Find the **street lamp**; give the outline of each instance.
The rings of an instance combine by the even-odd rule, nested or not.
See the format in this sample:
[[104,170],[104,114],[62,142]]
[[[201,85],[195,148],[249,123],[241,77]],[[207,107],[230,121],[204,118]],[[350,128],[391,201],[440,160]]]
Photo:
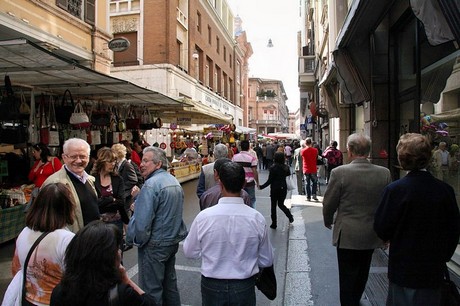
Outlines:
[[272,44],[272,40],[271,37],[268,41],[267,47],[272,48],[270,47],[274,47],[273,42]]

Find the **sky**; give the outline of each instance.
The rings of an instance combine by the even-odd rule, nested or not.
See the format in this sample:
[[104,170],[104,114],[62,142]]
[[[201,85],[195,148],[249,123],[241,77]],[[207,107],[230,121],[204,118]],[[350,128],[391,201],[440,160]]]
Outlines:
[[[235,16],[239,15],[242,20],[242,28],[246,33],[248,41],[251,43],[254,53],[249,60],[249,77],[255,77],[278,80],[282,81],[288,100],[286,102],[290,112],[295,112],[299,107],[298,69],[297,38],[297,33],[300,29],[299,22],[299,0],[227,0]],[[269,39],[272,39],[274,47],[268,49],[267,44]]]

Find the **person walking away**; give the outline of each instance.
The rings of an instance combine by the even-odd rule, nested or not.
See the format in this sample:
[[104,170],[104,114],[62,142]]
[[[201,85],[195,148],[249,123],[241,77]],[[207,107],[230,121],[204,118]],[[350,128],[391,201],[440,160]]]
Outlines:
[[303,162],[301,154],[301,150],[305,148],[306,147],[305,143],[305,139],[300,141],[300,146],[294,150],[294,168],[296,176],[298,194],[301,195],[305,195],[305,188],[303,170]]
[[374,249],[383,247],[384,243],[378,237],[373,228],[374,215],[378,205],[383,190],[391,181],[390,172],[387,168],[371,164],[367,158],[371,148],[371,140],[367,135],[355,133],[349,136],[347,142],[348,159],[352,162],[348,164],[338,167],[332,170],[329,183],[323,198],[323,213],[324,225],[331,230],[333,226],[332,243],[337,249],[337,255],[339,274],[340,302],[342,306],[359,306],[362,295],[368,278],[370,266]]
[[214,178],[214,162],[220,159],[227,158],[228,154],[228,147],[224,144],[217,144],[214,149],[214,155],[215,161],[207,164],[207,165],[202,166],[197,187],[196,194],[199,199],[203,193],[207,190],[219,183],[217,183]]
[[420,134],[408,133],[401,136],[396,148],[400,166],[408,172],[404,177],[392,183],[385,188],[375,215],[374,228],[379,237],[390,244],[388,269],[389,287],[386,305],[391,306],[401,305],[414,306],[423,305],[440,306],[441,296],[441,285],[447,270],[446,263],[451,259],[459,242],[460,230],[460,216],[454,189],[448,184],[435,178],[432,174],[425,170],[431,158],[431,145],[427,138]]
[[261,268],[273,265],[274,252],[269,239],[264,216],[257,211],[244,204],[240,194],[242,188],[245,183],[245,171],[239,163],[230,162],[222,165],[220,173],[220,183],[222,187],[223,197],[219,199],[218,204],[201,211],[196,217],[192,223],[189,234],[183,244],[184,254],[187,258],[201,259],[201,287],[202,305],[210,306],[219,305],[246,305],[251,306],[256,305],[255,284],[255,277]]
[[309,202],[313,196],[313,200],[318,201],[316,194],[317,188],[317,159],[318,153],[317,149],[312,146],[312,142],[311,138],[306,138],[306,147],[300,151],[301,153],[303,164],[304,181],[306,186],[307,199]]
[[326,159],[327,163],[326,168],[326,184],[328,183],[332,169],[333,169],[343,164],[343,155],[341,151],[337,149],[337,145],[338,145],[336,141],[331,141],[330,144],[323,153],[322,157]]
[[70,138],[64,142],[62,157],[65,165],[58,171],[53,174],[46,179],[42,186],[60,182],[69,186],[76,205],[75,212],[75,222],[68,227],[75,233],[91,221],[100,219],[97,193],[94,184],[95,178],[84,171],[89,161],[90,146],[85,140],[78,138]]
[[274,154],[276,150],[277,149],[273,143],[269,142],[266,147],[266,169],[268,169],[272,166]]
[[61,183],[57,183],[43,186],[38,194],[36,199],[32,204],[25,218],[26,227],[20,233],[16,241],[16,246],[12,262],[12,269],[13,275],[23,272],[27,255],[31,247],[37,239],[44,233],[48,233],[39,243],[33,251],[27,264],[25,288],[26,293],[24,298],[32,305],[49,305],[52,291],[53,289],[60,281],[65,268],[64,263],[65,250],[75,234],[68,230],[67,225],[74,223],[74,216],[75,204],[72,196],[67,186]]
[[177,287],[177,280],[175,266],[176,254],[178,250],[180,241],[184,240],[187,235],[187,230],[183,218],[184,193],[179,181],[167,171],[168,162],[165,151],[159,148],[151,146],[144,149],[140,170],[145,179],[143,187],[138,194],[134,194],[135,200],[134,214],[129,222],[126,239],[128,244],[133,244],[138,247],[139,282],[142,289],[148,294],[154,298],[157,304],[162,305],[181,306],[179,291]]
[[115,306],[160,306],[136,284],[128,276],[125,269],[121,264],[121,252],[118,248],[122,240],[122,233],[116,225],[97,220],[90,223],[77,233],[70,243],[66,252],[64,263],[66,267],[62,280],[54,289],[51,296],[51,306]]
[[[214,164],[214,177],[217,184],[204,192],[200,198],[199,202],[200,206],[200,210],[203,210],[209,207],[213,206],[217,204],[219,199],[223,196],[221,184],[220,186],[219,182],[220,178],[219,173],[221,166],[226,163],[232,161],[226,158],[222,158],[217,160]],[[246,205],[251,206],[251,199],[248,193],[242,188],[240,195],[243,199]]]
[[29,202],[25,210],[26,212],[33,201],[37,196],[40,188],[46,179],[51,175],[57,171],[61,169],[62,165],[61,161],[57,157],[53,157],[49,149],[44,143],[39,143],[32,146],[32,154],[35,160],[34,164],[31,169],[29,173],[28,178],[34,185]]
[[255,208],[256,203],[255,188],[259,186],[259,180],[257,168],[257,160],[249,151],[250,148],[248,140],[242,140],[240,146],[241,144],[241,152],[237,154],[236,153],[231,161],[236,162],[242,165],[245,171],[246,181],[244,188],[245,191],[250,195],[251,199],[252,207]]
[[272,222],[270,226],[273,230],[277,228],[277,215],[276,206],[278,206],[284,213],[289,220],[291,224],[294,220],[293,216],[289,209],[283,204],[286,198],[287,192],[286,177],[290,176],[290,168],[285,163],[285,156],[283,152],[276,152],[274,155],[274,163],[269,170],[269,175],[268,179],[265,183],[260,186],[260,189],[264,189],[270,185],[271,214],[271,218]]
[[292,147],[288,144],[286,144],[284,148],[284,151],[286,158],[287,163],[290,168],[292,164]]

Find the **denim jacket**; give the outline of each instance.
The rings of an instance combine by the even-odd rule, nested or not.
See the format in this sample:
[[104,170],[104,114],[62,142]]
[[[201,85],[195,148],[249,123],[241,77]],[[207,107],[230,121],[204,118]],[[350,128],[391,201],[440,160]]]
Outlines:
[[160,168],[147,177],[143,186],[135,201],[135,211],[129,223],[126,238],[127,242],[142,248],[148,244],[151,246],[170,246],[176,244],[185,239],[188,233],[182,218],[183,211],[184,195],[182,187],[175,177],[171,175],[165,170]]

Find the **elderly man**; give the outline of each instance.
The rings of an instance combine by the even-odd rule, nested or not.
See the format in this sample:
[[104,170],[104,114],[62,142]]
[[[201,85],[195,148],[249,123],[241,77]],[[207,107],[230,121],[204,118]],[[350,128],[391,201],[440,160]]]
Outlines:
[[371,148],[371,141],[368,136],[361,134],[353,134],[348,137],[347,146],[349,164],[338,167],[332,170],[329,183],[323,198],[323,211],[324,225],[331,230],[334,223],[332,244],[337,247],[337,257],[338,261],[341,305],[358,306],[367,281],[371,262],[374,249],[384,246],[383,241],[378,238],[373,228],[374,216],[383,190],[391,181],[390,171],[384,167],[372,164],[367,158]]
[[64,142],[62,155],[64,166],[60,170],[48,177],[42,186],[58,182],[66,184],[70,189],[76,204],[75,214],[76,216],[74,224],[68,226],[71,231],[76,233],[87,224],[92,221],[100,218],[99,210],[97,202],[98,199],[94,184],[95,178],[86,173],[85,169],[89,161],[90,147],[85,140],[77,138],[71,138]]
[[[226,163],[231,162],[231,160],[227,158],[217,159],[214,163],[214,178],[217,184],[206,191],[201,196],[199,201],[200,205],[200,209],[203,210],[209,207],[213,206],[218,203],[218,200],[223,196],[222,189],[219,183],[220,178],[219,176],[219,172],[222,166]],[[243,189],[242,189],[240,194],[243,199],[245,204],[251,207],[251,199],[248,193]]]
[[159,148],[151,146],[144,149],[140,170],[142,175],[145,179],[144,185],[138,194],[134,192],[135,200],[135,207],[134,214],[129,222],[126,240],[138,247],[139,282],[142,289],[148,294],[155,298],[158,305],[181,305],[177,284],[175,265],[176,254],[180,243],[187,235],[187,230],[182,218],[184,199],[184,192],[176,178],[167,172],[168,163],[165,152]]
[[[217,183],[214,178],[214,163],[210,163],[203,166],[200,175],[196,193],[199,199],[203,193],[210,188],[218,184]],[[213,152],[215,160],[216,161],[223,158],[227,158],[228,154],[228,147],[224,144],[217,144],[215,147]]]

